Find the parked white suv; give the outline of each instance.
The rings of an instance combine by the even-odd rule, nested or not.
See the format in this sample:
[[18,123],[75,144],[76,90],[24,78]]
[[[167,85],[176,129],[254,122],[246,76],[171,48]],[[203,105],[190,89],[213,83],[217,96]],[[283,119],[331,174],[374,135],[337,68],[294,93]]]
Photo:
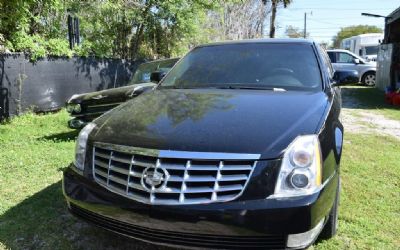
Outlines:
[[328,55],[335,70],[356,70],[359,74],[360,77],[359,81],[364,84],[368,86],[374,86],[376,81],[376,62],[368,62],[351,52],[346,50],[337,49],[335,50],[327,50]]

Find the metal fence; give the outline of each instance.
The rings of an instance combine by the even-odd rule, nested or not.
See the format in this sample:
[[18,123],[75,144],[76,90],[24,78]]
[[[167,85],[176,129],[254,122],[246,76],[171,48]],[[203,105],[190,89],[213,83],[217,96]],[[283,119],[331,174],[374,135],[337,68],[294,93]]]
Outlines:
[[14,115],[18,115],[28,110],[32,110],[35,112],[44,112],[57,110],[63,107],[66,100],[74,94],[89,92],[126,85],[131,78],[132,74],[142,61],[128,61],[116,59],[103,59],[92,57],[74,57],[70,58],[62,57],[48,57],[35,62],[29,61],[29,58],[22,54],[0,54],[0,120]]

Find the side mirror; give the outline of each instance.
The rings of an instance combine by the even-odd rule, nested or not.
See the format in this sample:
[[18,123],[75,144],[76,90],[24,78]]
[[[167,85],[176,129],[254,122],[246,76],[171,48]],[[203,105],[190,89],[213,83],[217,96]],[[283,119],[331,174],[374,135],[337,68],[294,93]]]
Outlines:
[[352,61],[356,64],[360,64],[360,60],[357,58],[356,58]]
[[334,75],[333,76],[333,81],[332,86],[339,86],[347,84],[356,83],[360,82],[359,81],[359,75],[357,71],[353,70],[345,70],[341,71],[335,71]]
[[159,83],[166,74],[166,72],[160,71],[154,71],[156,72],[152,72],[150,76],[150,81],[155,83]]

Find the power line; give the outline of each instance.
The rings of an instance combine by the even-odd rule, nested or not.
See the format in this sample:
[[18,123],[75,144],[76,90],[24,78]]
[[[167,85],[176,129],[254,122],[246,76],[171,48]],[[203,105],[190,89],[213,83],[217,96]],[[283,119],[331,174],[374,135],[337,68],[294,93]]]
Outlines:
[[333,10],[350,11],[355,11],[372,10],[380,10],[391,11],[391,9],[385,8],[329,8],[311,7],[305,7],[299,8],[295,7],[295,8],[288,7],[287,10],[322,10]]

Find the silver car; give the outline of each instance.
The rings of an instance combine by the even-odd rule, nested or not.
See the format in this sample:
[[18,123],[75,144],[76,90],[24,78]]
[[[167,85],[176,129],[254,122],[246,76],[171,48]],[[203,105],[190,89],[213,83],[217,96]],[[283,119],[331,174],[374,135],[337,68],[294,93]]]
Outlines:
[[342,50],[336,49],[338,50],[326,50],[329,56],[334,69],[337,70],[354,70],[358,72],[360,77],[359,82],[360,82],[368,86],[374,86],[376,81],[376,62],[368,62],[351,52],[346,50]]

